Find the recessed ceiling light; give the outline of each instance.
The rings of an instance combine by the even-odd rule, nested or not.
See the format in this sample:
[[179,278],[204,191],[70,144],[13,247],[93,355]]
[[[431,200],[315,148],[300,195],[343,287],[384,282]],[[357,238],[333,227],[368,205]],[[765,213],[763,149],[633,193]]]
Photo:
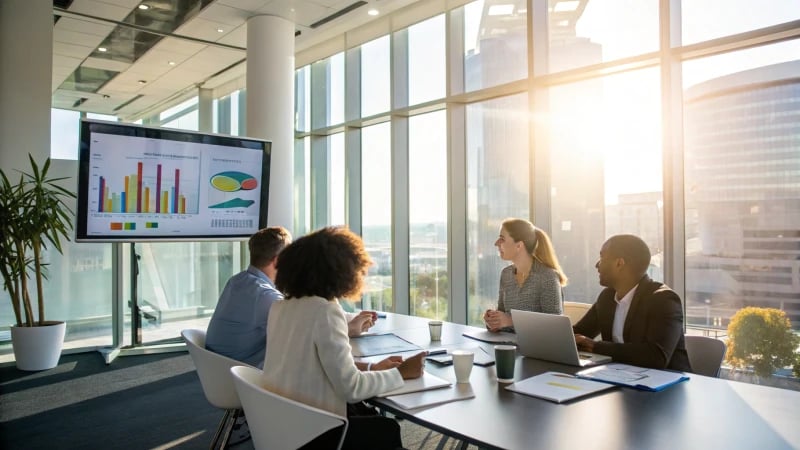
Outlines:
[[105,47],[98,47],[98,51],[101,52],[107,52],[107,48]]
[[217,31],[219,33],[223,33],[224,31],[225,30],[221,28],[217,28],[216,32]]
[[142,3],[143,4],[138,5],[138,9],[142,10],[146,10],[150,9],[150,6],[146,4]]
[[143,85],[147,83],[147,81],[145,80],[138,80],[138,83],[141,85]]
[[173,66],[177,65],[176,64],[176,62],[174,61],[170,61],[169,60],[168,65]]
[[368,15],[372,16],[376,16],[379,15],[379,11],[376,9],[373,8],[367,11]]

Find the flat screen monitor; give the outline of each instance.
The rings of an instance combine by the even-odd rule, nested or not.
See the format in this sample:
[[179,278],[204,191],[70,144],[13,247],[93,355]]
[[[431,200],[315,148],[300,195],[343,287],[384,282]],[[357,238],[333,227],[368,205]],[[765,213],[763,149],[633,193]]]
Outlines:
[[255,139],[83,119],[80,134],[76,242],[137,242],[160,241],[233,240],[246,239],[259,229],[265,227],[267,221],[271,142]]

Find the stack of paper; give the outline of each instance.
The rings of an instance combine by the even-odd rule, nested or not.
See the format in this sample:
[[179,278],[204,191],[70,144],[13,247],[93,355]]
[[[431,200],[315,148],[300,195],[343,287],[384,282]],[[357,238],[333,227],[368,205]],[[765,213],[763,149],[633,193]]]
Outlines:
[[610,384],[581,379],[571,375],[555,372],[547,372],[516,382],[506,387],[507,390],[560,403],[612,388]]
[[624,364],[614,363],[595,367],[578,372],[576,375],[581,378],[600,381],[618,385],[631,387],[642,390],[653,391],[660,391],[670,386],[689,379],[684,373],[645,368]]
[[453,383],[445,379],[438,377],[427,372],[423,371],[423,375],[420,378],[404,380],[404,386],[394,390],[383,393],[378,397],[388,397],[394,395],[404,394],[441,388],[449,386]]
[[430,390],[387,397],[387,399],[395,403],[402,409],[413,409],[438,405],[442,404],[476,397],[470,384],[465,383],[461,383],[446,388]]

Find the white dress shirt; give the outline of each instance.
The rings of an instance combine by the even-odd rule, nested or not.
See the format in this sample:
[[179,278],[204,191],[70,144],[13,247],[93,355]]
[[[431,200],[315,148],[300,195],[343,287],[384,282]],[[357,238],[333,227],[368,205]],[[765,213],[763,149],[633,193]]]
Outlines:
[[614,320],[612,328],[612,341],[616,343],[624,343],[623,335],[624,325],[630,306],[638,285],[637,283],[622,299],[615,298],[617,305],[615,312]]

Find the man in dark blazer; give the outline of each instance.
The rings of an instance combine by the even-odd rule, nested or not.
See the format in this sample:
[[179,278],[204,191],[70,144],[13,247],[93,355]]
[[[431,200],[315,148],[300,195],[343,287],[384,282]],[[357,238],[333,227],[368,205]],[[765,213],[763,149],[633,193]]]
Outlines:
[[[681,371],[692,371],[684,343],[683,315],[681,298],[666,285],[652,280],[646,274],[651,258],[650,252],[645,242],[633,235],[616,235],[608,239],[602,247],[596,267],[598,271],[600,284],[606,287],[600,294],[597,300],[578,323],[573,326],[576,342],[580,350],[611,356],[615,362],[657,369],[669,369]],[[599,334],[603,340],[597,342],[593,338]]]

